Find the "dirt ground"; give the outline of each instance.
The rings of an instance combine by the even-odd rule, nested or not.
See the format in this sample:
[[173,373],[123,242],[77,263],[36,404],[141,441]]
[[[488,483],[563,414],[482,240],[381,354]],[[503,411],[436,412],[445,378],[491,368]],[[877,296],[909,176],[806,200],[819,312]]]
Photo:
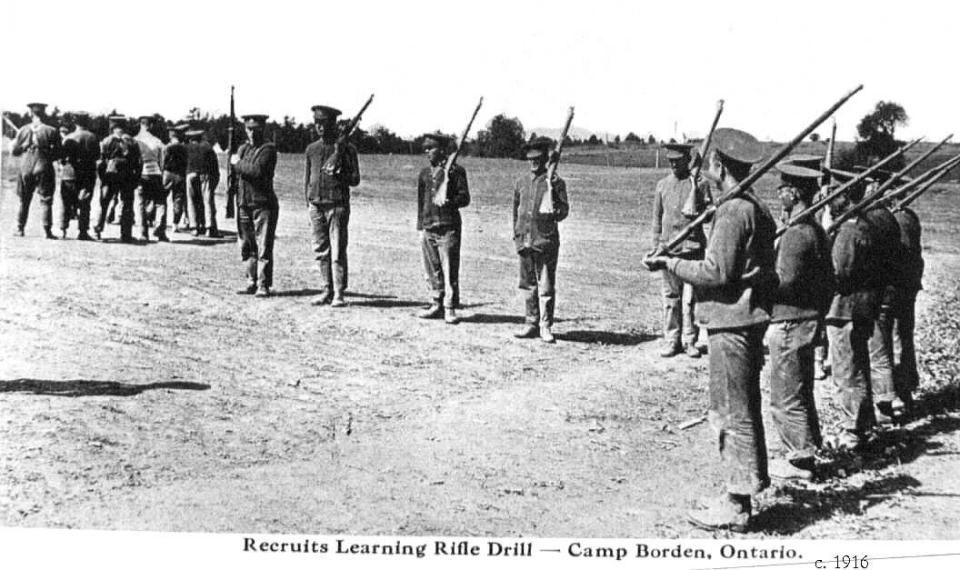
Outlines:
[[[658,359],[659,277],[641,270],[652,184],[661,172],[564,164],[572,211],[561,227],[556,346],[511,338],[522,317],[516,286],[517,263],[509,233],[510,180],[523,172],[523,162],[465,159],[474,202],[465,209],[461,282],[465,321],[456,327],[412,316],[427,298],[415,225],[415,179],[421,158],[362,156],[363,182],[354,195],[351,217],[349,307],[338,309],[309,306],[319,286],[300,187],[300,157],[283,157],[277,181],[281,200],[274,298],[234,295],[245,280],[233,232],[220,241],[172,233],[172,243],[120,244],[118,226],[108,226],[102,242],[63,241],[44,240],[35,201],[25,238],[11,238],[17,205],[10,159],[5,155],[0,215],[0,526],[224,532],[427,535],[710,537],[684,523],[684,513],[699,496],[719,491],[715,439],[706,423],[682,430],[678,426],[705,413],[707,359]],[[839,461],[822,482],[775,487],[760,496],[757,537],[914,539],[959,537],[960,408],[957,389],[960,252],[954,204],[945,191],[921,200],[928,272],[918,306],[923,383],[917,420],[879,436],[861,466]],[[818,397],[829,429],[832,390],[829,380],[818,384]]]

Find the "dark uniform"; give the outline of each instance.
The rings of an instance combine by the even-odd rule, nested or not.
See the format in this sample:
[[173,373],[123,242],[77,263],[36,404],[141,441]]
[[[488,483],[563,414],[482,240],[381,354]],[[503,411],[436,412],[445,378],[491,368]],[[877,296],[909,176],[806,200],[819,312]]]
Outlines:
[[[360,183],[360,171],[356,149],[350,144],[340,150],[336,143],[337,136],[336,119],[340,111],[330,107],[318,105],[312,107],[316,128],[322,131],[321,138],[309,145],[305,152],[304,188],[312,228],[313,248],[321,275],[322,294],[313,304],[332,303],[336,307],[345,304],[344,294],[348,286],[348,226],[350,215],[350,188]],[[339,164],[328,164],[332,156],[339,152]]]
[[99,167],[101,182],[100,209],[94,230],[99,240],[104,227],[105,218],[111,201],[118,196],[121,203],[121,241],[132,241],[132,227],[134,223],[134,192],[139,183],[142,167],[139,145],[131,136],[121,131],[126,118],[122,116],[111,116],[110,120],[113,133],[107,136],[101,143],[101,162]]
[[[761,412],[760,376],[763,360],[762,339],[770,318],[771,288],[776,279],[774,246],[775,223],[767,208],[749,189],[717,207],[703,260],[655,257],[647,261],[650,270],[665,268],[683,281],[694,285],[698,301],[697,316],[700,325],[707,329],[709,342],[710,400],[709,419],[717,433],[726,495],[689,514],[691,522],[699,526],[745,530],[751,515],[751,496],[769,486],[766,450]],[[726,172],[722,190],[727,191],[748,175],[750,167],[762,158],[762,145],[749,134],[733,129],[717,129],[714,134],[714,159]]]
[[46,105],[42,103],[31,103],[27,105],[33,118],[31,124],[22,127],[17,133],[12,149],[12,156],[21,157],[19,174],[17,182],[17,194],[20,201],[15,235],[22,236],[29,212],[30,205],[34,192],[38,193],[40,203],[43,227],[48,238],[56,239],[52,232],[52,204],[56,183],[56,177],[53,163],[61,157],[61,138],[57,129],[42,122]]
[[[71,215],[75,215],[78,223],[78,239],[85,240],[93,239],[88,234],[91,210],[91,204],[96,184],[97,174],[97,162],[100,157],[100,145],[95,135],[78,122],[75,130],[63,139],[63,148],[61,182],[61,198],[62,202],[61,225],[62,232],[66,233]],[[81,117],[79,121],[86,120]]]
[[[823,227],[812,217],[788,228],[776,243],[778,284],[774,294],[770,325],[767,333],[770,361],[770,404],[773,423],[786,453],[786,458],[771,460],[770,473],[772,477],[810,479],[815,465],[815,453],[822,443],[814,395],[814,346],[833,292],[833,272],[830,255],[830,245]],[[808,206],[818,191],[820,158],[793,156],[777,165],[783,182],[779,190],[786,215]]]
[[917,389],[919,382],[914,341],[915,313],[916,294],[922,289],[922,279],[924,268],[921,237],[921,226],[917,214],[909,207],[893,211],[900,230],[900,240],[903,256],[903,269],[901,285],[898,289],[892,312],[893,319],[894,349],[899,348],[899,358],[894,368],[894,384],[899,397],[908,407],[912,401],[912,393]]
[[162,176],[163,184],[166,192],[170,194],[172,201],[172,220],[176,232],[179,228],[181,219],[184,219],[184,227],[189,227],[186,200],[186,175],[187,151],[182,139],[185,128],[182,124],[169,128],[170,141],[163,151]]
[[[515,182],[512,214],[514,242],[520,261],[519,288],[523,291],[525,306],[525,320],[528,327],[517,336],[526,337],[538,332],[541,338],[547,342],[553,342],[551,328],[554,320],[556,273],[560,242],[558,223],[568,217],[569,207],[565,182],[556,174],[548,185],[546,163],[547,155],[553,147],[553,141],[544,137],[529,143],[525,149],[526,157],[539,162],[537,171],[529,173]],[[548,192],[553,203],[549,212],[541,212],[541,204]]]
[[185,133],[190,140],[186,146],[187,152],[186,171],[187,202],[190,221],[194,226],[194,235],[200,235],[207,230],[209,237],[220,237],[216,219],[215,191],[220,179],[219,163],[216,153],[210,144],[203,139],[203,131],[195,130]]
[[452,324],[458,322],[456,311],[460,302],[459,276],[462,221],[459,209],[469,205],[470,199],[466,171],[456,163],[452,166],[446,188],[447,194],[442,206],[438,206],[435,199],[444,177],[444,165],[445,150],[452,141],[449,137],[435,134],[426,134],[424,140],[424,148],[429,152],[441,152],[437,162],[423,168],[418,175],[417,229],[421,231],[421,245],[425,275],[432,297],[431,307],[419,315],[424,318],[439,317],[442,310],[446,320]]
[[279,210],[278,200],[274,190],[273,180],[277,159],[277,149],[274,144],[262,141],[262,130],[267,119],[267,115],[245,115],[244,119],[249,133],[256,128],[259,132],[238,148],[234,170],[239,179],[238,200],[238,221],[241,258],[246,264],[248,283],[245,293],[256,292],[257,296],[268,296],[273,285],[273,250]]
[[[654,197],[654,204],[651,225],[652,246],[654,251],[679,232],[706,207],[706,195],[702,188],[695,186],[688,167],[692,145],[682,144],[666,144],[667,156],[676,170],[657,182]],[[672,356],[685,347],[691,357],[700,357],[700,351],[695,345],[700,331],[694,321],[695,305],[693,286],[682,282],[674,274],[662,270],[663,322],[664,345],[661,355]],[[702,225],[694,230],[673,255],[682,259],[698,260],[703,258],[706,239]],[[689,212],[684,212],[684,206],[691,202],[695,207]]]

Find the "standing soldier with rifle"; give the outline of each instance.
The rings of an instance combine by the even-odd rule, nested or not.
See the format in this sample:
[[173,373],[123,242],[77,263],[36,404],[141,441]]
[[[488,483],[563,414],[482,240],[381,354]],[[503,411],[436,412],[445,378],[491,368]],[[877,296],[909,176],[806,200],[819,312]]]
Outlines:
[[708,331],[710,362],[710,421],[719,434],[721,456],[724,466],[726,492],[716,500],[704,502],[702,509],[689,513],[690,522],[701,527],[745,532],[752,512],[751,496],[769,486],[766,451],[760,405],[760,373],[763,358],[762,339],[770,317],[770,286],[775,280],[775,254],[773,248],[775,222],[767,209],[744,182],[754,165],[762,159],[763,147],[751,134],[734,129],[723,128],[716,131],[707,176],[718,181],[721,192],[732,195],[717,207],[704,258],[697,260],[668,257],[669,250],[644,260],[648,270],[666,270],[678,279],[695,286],[699,302],[697,318]]
[[[776,264],[777,280],[767,337],[769,352],[771,416],[786,455],[770,460],[769,475],[776,479],[812,479],[815,465],[815,454],[822,442],[814,395],[814,346],[833,293],[833,272],[826,232],[812,215],[786,229],[776,243],[777,260]],[[795,154],[778,164],[781,180],[778,193],[783,209],[782,219],[788,220],[792,214],[808,209],[819,189],[821,158]]]
[[[312,106],[315,130],[319,138],[305,149],[305,163],[304,190],[312,228],[313,248],[322,278],[320,296],[311,303],[316,306],[330,304],[333,308],[346,306],[344,295],[348,285],[348,265],[347,252],[350,209],[350,188],[359,185],[360,173],[357,151],[348,141],[349,133],[340,133],[337,128],[337,117],[341,114],[340,110],[324,105]],[[357,123],[366,105],[357,116]]]
[[[530,161],[531,173],[517,180],[514,187],[514,195],[512,212],[514,241],[520,260],[520,289],[524,291],[526,325],[514,335],[519,338],[532,338],[539,335],[544,342],[551,343],[556,342],[551,330],[555,305],[555,282],[560,240],[557,224],[568,216],[569,208],[565,182],[554,172],[560,149],[555,150],[554,142],[546,137],[539,137],[524,146],[525,157]],[[543,213],[538,210],[544,196],[552,202],[549,213]]]
[[239,294],[254,294],[258,297],[270,296],[273,278],[273,250],[278,217],[279,206],[273,183],[277,157],[277,147],[272,143],[263,141],[267,115],[250,114],[244,116],[247,140],[229,160],[238,179],[238,207],[237,211],[241,257],[246,264],[248,280],[247,285]]
[[57,239],[52,232],[52,203],[56,185],[54,162],[60,158],[61,150],[61,138],[57,129],[44,123],[46,103],[27,103],[31,119],[31,123],[19,129],[16,135],[12,149],[12,155],[16,157],[21,156],[19,176],[17,182],[17,194],[20,201],[15,236],[22,238],[33,195],[36,190],[39,197],[44,232],[47,239]]

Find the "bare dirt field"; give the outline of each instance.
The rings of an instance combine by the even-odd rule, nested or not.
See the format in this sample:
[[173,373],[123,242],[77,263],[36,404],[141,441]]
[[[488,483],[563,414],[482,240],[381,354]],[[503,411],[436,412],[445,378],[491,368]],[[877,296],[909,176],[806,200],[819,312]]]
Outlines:
[[[172,243],[120,244],[118,226],[108,226],[102,242],[63,241],[43,240],[35,201],[25,238],[11,238],[16,212],[13,160],[5,156],[0,199],[0,515],[1,526],[340,534],[709,537],[684,523],[684,513],[700,495],[718,492],[715,441],[709,426],[677,427],[706,409],[707,359],[657,358],[660,279],[639,269],[647,245],[651,185],[664,172],[565,164],[572,214],[561,226],[556,346],[510,336],[522,315],[516,287],[517,264],[509,228],[512,179],[525,171],[523,162],[464,159],[474,202],[465,209],[461,290],[465,321],[455,326],[413,317],[427,298],[415,222],[415,180],[421,157],[361,156],[363,180],[352,201],[348,308],[315,308],[309,304],[318,287],[302,193],[300,156],[284,156],[277,175],[281,206],[276,252],[275,296],[265,300],[233,294],[245,282],[234,233],[219,241],[172,233]],[[925,233],[927,275],[918,306],[922,387],[916,420],[880,435],[861,465],[840,462],[819,482],[775,487],[760,496],[756,537],[833,538],[960,538],[960,409],[958,377],[960,241],[955,188],[946,188],[917,202]],[[829,380],[818,384],[818,397],[829,429],[832,388]]]

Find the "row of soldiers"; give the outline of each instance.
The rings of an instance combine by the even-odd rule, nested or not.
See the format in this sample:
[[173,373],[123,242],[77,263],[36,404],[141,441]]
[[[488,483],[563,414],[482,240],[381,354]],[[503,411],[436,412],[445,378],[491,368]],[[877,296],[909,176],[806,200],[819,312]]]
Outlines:
[[[682,350],[697,358],[700,354],[695,344],[698,331],[689,314],[693,313],[708,335],[710,362],[710,422],[718,433],[726,489],[722,496],[706,501],[688,516],[692,523],[707,528],[747,529],[752,513],[751,496],[770,485],[770,478],[811,480],[817,468],[817,453],[824,444],[814,397],[814,353],[819,333],[825,326],[842,423],[829,440],[830,446],[858,453],[876,425],[901,421],[908,415],[918,381],[913,335],[915,302],[923,272],[919,218],[909,207],[892,209],[882,204],[850,212],[883,178],[883,170],[873,182],[868,178],[831,199],[823,216],[829,221],[850,214],[829,237],[820,219],[810,216],[789,225],[777,239],[777,224],[764,202],[749,188],[717,207],[708,237],[698,228],[669,255],[658,251],[708,205],[711,192],[690,174],[691,146],[669,145],[672,173],[657,184],[653,229],[654,252],[644,262],[648,269],[664,273],[664,346],[660,355],[669,357]],[[734,191],[763,157],[763,147],[752,135],[735,129],[717,129],[705,177],[722,193]],[[784,223],[836,186],[820,187],[824,172],[821,156],[792,155],[775,165],[781,177],[777,192]],[[764,338],[769,348],[770,415],[785,454],[768,461],[761,410],[760,383]],[[894,329],[900,341],[900,362],[894,367]],[[698,204],[694,212],[682,211],[688,203]],[[683,294],[684,284],[694,291]],[[704,193],[692,200],[691,193]]]
[[122,242],[133,242],[134,204],[139,203],[140,240],[149,241],[149,224],[155,224],[154,235],[158,241],[170,241],[166,233],[168,196],[172,196],[174,229],[189,229],[192,221],[194,235],[206,234],[214,238],[221,237],[216,220],[215,190],[219,182],[220,172],[217,156],[211,145],[203,139],[203,132],[183,123],[169,127],[170,143],[164,144],[154,133],[157,118],[148,115],[139,117],[139,132],[134,136],[127,132],[129,120],[120,114],[108,117],[110,133],[101,142],[89,128],[89,116],[81,112],[64,116],[57,129],[46,123],[45,103],[29,103],[28,107],[31,123],[17,130],[11,154],[21,157],[17,188],[20,203],[15,236],[23,236],[33,195],[38,194],[43,228],[47,239],[57,239],[53,231],[52,206],[57,178],[55,165],[60,164],[61,237],[66,238],[70,220],[77,219],[78,240],[90,240],[91,207],[99,179],[99,209],[92,229],[96,239],[101,239],[105,224],[112,219],[116,208],[120,209],[119,220]]

